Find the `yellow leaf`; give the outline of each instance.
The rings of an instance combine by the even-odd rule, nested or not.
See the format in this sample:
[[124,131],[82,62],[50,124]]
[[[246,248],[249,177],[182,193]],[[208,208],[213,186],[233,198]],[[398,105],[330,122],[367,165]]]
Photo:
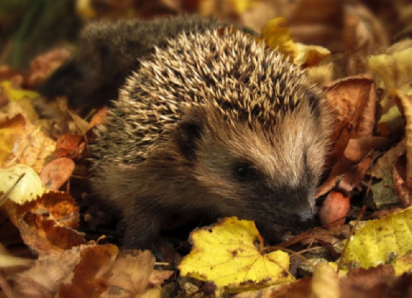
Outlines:
[[8,97],[10,101],[18,101],[23,98],[29,98],[31,99],[39,97],[39,94],[36,92],[27,90],[19,89],[14,89],[10,81],[4,81],[0,83],[0,87],[2,90]]
[[251,8],[256,1],[252,0],[226,0],[226,2],[228,2],[232,4],[235,11],[238,15],[242,15],[245,11]]
[[407,253],[398,258],[392,263],[395,271],[395,275],[398,276],[402,275],[403,273],[412,272],[412,252],[410,251],[407,252]]
[[235,217],[226,218],[214,226],[197,230],[191,234],[191,240],[193,243],[193,248],[190,254],[184,258],[179,266],[182,275],[191,277],[205,281],[213,281],[218,288],[219,292],[225,290],[229,292],[239,292],[246,289],[255,288],[292,281],[293,277],[286,271],[289,269],[289,258],[288,254],[282,251],[276,251],[266,254],[261,253],[263,241],[253,222],[244,220],[239,220]]
[[8,168],[0,168],[0,194],[3,193],[4,194],[9,193],[6,197],[15,203],[20,204],[20,205],[33,200],[41,196],[45,193],[46,189],[37,173],[30,167],[22,164],[18,164]]
[[412,47],[389,55],[386,54],[371,56],[368,59],[368,65],[371,71],[382,79],[385,85],[387,92],[391,92],[396,89],[401,89],[404,87],[408,87],[409,83],[412,82]]
[[284,18],[280,17],[271,20],[267,22],[264,26],[262,30],[262,36],[264,40],[266,45],[273,49],[277,50],[279,52],[283,53],[286,58],[290,57],[293,62],[297,54],[297,48],[290,36],[291,34],[289,28],[286,27],[286,22]]
[[[379,129],[385,129],[394,125],[387,122],[389,117],[398,122],[400,117],[395,117],[394,113],[395,109],[390,110],[395,106],[394,96],[397,89],[401,90],[408,94],[412,93],[411,85],[412,81],[412,47],[389,55],[385,54],[372,56],[368,57],[368,67],[377,77],[383,81],[385,89],[385,92],[380,103],[382,107],[379,123]],[[385,115],[389,110],[392,115]]]
[[404,254],[408,251],[412,249],[412,208],[408,208],[400,212],[389,215],[381,219],[367,221],[364,227],[357,231],[355,235],[351,238],[344,256],[344,260],[347,265],[354,263],[365,269],[378,266],[380,264],[389,262],[392,256],[399,256]]
[[306,67],[316,66],[317,65],[324,59],[329,56],[330,56],[330,51],[324,47],[312,45],[306,45],[299,43],[295,43],[296,49],[297,49],[296,58],[294,59],[294,63],[298,65],[302,65]]

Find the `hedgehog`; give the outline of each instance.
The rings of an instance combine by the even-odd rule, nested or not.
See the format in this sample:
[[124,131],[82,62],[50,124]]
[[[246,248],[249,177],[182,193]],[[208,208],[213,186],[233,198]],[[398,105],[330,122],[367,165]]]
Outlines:
[[284,229],[297,230],[307,229],[314,224],[315,191],[321,175],[327,148],[329,132],[329,111],[319,89],[311,83],[303,70],[289,61],[279,53],[241,31],[228,28],[180,35],[168,41],[168,46],[155,52],[151,57],[140,61],[140,68],[127,78],[113,107],[109,110],[106,123],[96,129],[96,142],[93,146],[93,188],[95,193],[121,210],[126,228],[122,244],[127,248],[151,248],[158,238],[162,223],[174,213],[195,216],[206,214],[215,218],[231,216],[255,221],[261,230],[280,231]]
[[215,19],[201,18],[197,16],[181,16],[170,18],[157,18],[153,20],[119,20],[115,22],[101,21],[92,22],[85,27],[80,36],[78,49],[74,55],[54,72],[47,80],[38,87],[38,91],[46,98],[51,100],[59,96],[67,96],[69,107],[76,110],[97,107],[108,104],[118,96],[118,90],[123,83],[126,77],[139,68],[139,61],[148,57],[154,52],[155,47],[162,48],[167,47],[167,40],[173,38],[182,33],[203,32],[208,29],[217,28],[224,25]]

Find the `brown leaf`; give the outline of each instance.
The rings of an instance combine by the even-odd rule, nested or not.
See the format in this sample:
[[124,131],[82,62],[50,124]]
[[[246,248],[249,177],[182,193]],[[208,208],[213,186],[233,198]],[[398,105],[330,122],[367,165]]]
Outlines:
[[350,169],[343,177],[339,183],[338,188],[346,193],[349,193],[363,181],[365,176],[367,172],[370,168],[372,162],[372,158],[369,156],[367,156],[358,164]]
[[108,107],[106,106],[104,106],[95,113],[90,121],[88,129],[90,130],[92,128],[98,125],[106,123],[106,117],[108,109]]
[[112,270],[112,274],[109,278],[108,282],[109,284],[109,289],[108,294],[109,296],[114,293],[119,291],[129,293],[131,298],[141,294],[152,288],[153,286],[162,284],[164,280],[169,278],[175,272],[171,271],[158,271],[153,270],[155,259],[151,253],[152,252],[145,250],[147,251],[137,251],[137,253],[132,251],[124,251],[116,260]]
[[50,190],[58,191],[63,184],[68,181],[74,170],[75,164],[72,159],[61,157],[63,158],[58,158],[52,161],[45,165],[42,171],[39,176],[46,187]]
[[405,176],[406,178],[406,156],[401,154],[396,161],[392,166],[392,177],[394,190],[400,201],[403,207],[407,207],[411,205],[412,194],[412,190],[406,185]]
[[14,213],[9,213],[9,217],[11,221],[16,223],[16,227],[20,216],[27,212],[40,215],[44,218],[54,220],[57,225],[69,227],[73,228],[77,228],[79,224],[79,209],[74,199],[70,195],[69,193],[63,192],[54,192],[50,191],[44,194],[41,198],[21,205],[16,204]]
[[85,243],[82,232],[80,233],[70,228],[56,225],[55,221],[48,219],[44,219],[41,215],[37,215],[29,212],[23,216],[19,223],[19,229],[24,242],[32,249],[36,251],[39,255],[58,254],[63,252],[63,250],[70,249],[75,246]]
[[108,289],[107,275],[119,250],[116,246],[109,244],[104,245],[82,246],[80,254],[80,262],[75,267],[73,271],[73,277],[69,283],[64,283],[59,292],[59,297],[64,298],[78,297],[80,298],[97,297]]
[[380,19],[376,18],[370,11],[358,2],[354,3],[353,2],[346,4],[346,10],[344,30],[344,37],[345,49],[344,51],[346,63],[346,75],[356,75],[366,73],[368,70],[368,56],[379,53],[389,45],[388,39],[389,40]]
[[350,77],[336,81],[325,89],[325,95],[331,107],[333,107],[339,116],[338,118],[341,122],[344,119],[348,119],[353,126],[351,133],[350,138],[357,138],[369,136],[372,136],[373,129],[375,121],[375,115],[376,97],[374,81],[368,77]]
[[394,271],[393,267],[390,265],[379,265],[379,266],[367,269],[358,268],[350,271],[347,277],[342,279],[340,283],[340,291],[342,295],[342,298],[350,298],[354,297],[361,298],[369,298],[371,297],[382,298],[386,297],[389,298],[390,296],[385,295],[385,291],[389,288],[390,284],[395,280]]
[[373,166],[371,173],[372,176],[378,178],[382,179],[386,176],[387,176],[391,175],[392,167],[393,163],[397,160],[400,155],[405,152],[406,148],[406,143],[404,138],[401,142],[400,142],[394,147],[389,150],[380,158],[377,161]]
[[59,137],[57,141],[56,148],[56,152],[55,152],[58,157],[67,157],[75,160],[80,159],[83,155],[85,148],[85,141],[84,136],[80,135],[72,134],[64,134]]
[[280,298],[287,298],[291,297],[296,298],[305,298],[310,297],[311,291],[311,278],[306,278],[295,281],[297,282],[290,283],[283,285],[277,286],[273,286],[259,290],[251,292],[247,292],[241,293],[235,296],[235,298],[269,298],[273,297]]
[[64,281],[69,275],[79,261],[80,255],[80,247],[74,247],[73,249],[65,251],[59,254],[49,254],[44,256],[40,256],[36,261],[33,267],[26,271],[11,277],[15,284],[14,291],[16,296],[21,297],[38,297],[51,298],[55,296]]

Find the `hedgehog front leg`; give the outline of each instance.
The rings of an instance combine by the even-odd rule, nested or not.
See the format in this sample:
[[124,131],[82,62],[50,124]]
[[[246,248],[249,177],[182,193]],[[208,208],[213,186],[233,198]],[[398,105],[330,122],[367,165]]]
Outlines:
[[123,247],[127,249],[147,249],[154,250],[154,244],[159,236],[162,219],[163,215],[160,211],[155,208],[151,206],[147,206],[137,205],[134,209],[132,214],[126,218],[126,230],[123,237]]

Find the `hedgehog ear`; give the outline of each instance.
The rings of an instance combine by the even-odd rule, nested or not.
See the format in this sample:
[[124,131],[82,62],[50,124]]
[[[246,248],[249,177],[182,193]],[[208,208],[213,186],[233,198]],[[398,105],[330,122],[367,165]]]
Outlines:
[[197,144],[201,137],[202,126],[200,121],[197,119],[191,118],[193,119],[182,120],[178,125],[176,137],[178,146],[184,156],[191,160],[196,157],[196,152]]

